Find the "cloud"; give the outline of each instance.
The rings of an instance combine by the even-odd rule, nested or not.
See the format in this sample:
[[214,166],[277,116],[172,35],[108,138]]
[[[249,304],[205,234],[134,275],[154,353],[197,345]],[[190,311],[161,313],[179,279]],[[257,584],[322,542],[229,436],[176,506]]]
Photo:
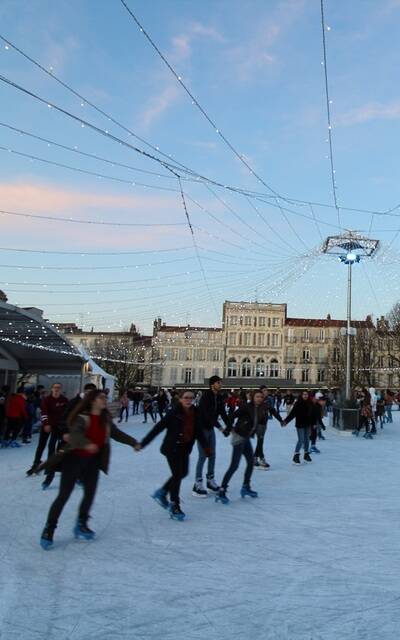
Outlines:
[[[186,221],[175,196],[122,196],[75,190],[56,187],[46,184],[36,184],[28,182],[3,183],[0,186],[0,195],[1,209],[23,213],[87,219],[128,222],[170,223]],[[191,244],[186,226],[172,227],[124,227],[94,226],[33,219],[16,216],[0,215],[0,221],[2,232],[2,241],[5,246],[33,248],[95,248],[157,248]]]
[[103,194],[98,192],[86,192],[78,190],[68,189],[45,184],[37,184],[29,182],[6,182],[0,184],[0,200],[2,209],[17,210],[23,212],[63,214],[67,211],[81,211],[86,208],[119,209],[127,209],[132,213],[140,213],[163,210],[167,207],[173,207],[176,203],[176,198],[168,196],[163,197],[143,196],[123,196]]
[[158,95],[151,97],[141,117],[141,122],[143,127],[148,128],[166,112],[177,100],[180,94],[178,85],[170,84]]
[[[203,24],[198,21],[189,25],[185,33],[178,34],[171,39],[171,46],[170,50],[167,54],[167,58],[180,74],[185,65],[189,64],[193,48],[193,44],[197,38],[201,38],[210,39],[216,42],[224,42],[224,38],[214,27]],[[140,118],[142,126],[147,129],[158,120],[176,103],[183,93],[175,79],[171,80],[170,71],[163,75],[161,80],[156,79],[160,84],[164,84],[164,88],[158,93],[152,96],[148,101]]]
[[256,36],[250,39],[245,43],[227,50],[226,54],[234,68],[235,73],[241,81],[247,80],[266,67],[273,65],[276,61],[276,56],[270,51],[278,40],[281,33],[281,27],[277,24],[265,24],[259,30]]
[[348,126],[356,124],[360,124],[375,120],[394,120],[400,118],[400,101],[394,101],[394,102],[386,104],[371,102],[351,110],[346,113],[339,115],[336,119],[337,124]]

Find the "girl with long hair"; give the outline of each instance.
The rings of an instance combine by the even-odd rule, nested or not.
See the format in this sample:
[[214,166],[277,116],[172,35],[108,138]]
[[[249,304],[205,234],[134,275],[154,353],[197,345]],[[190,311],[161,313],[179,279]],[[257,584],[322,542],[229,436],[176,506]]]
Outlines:
[[76,539],[92,540],[96,535],[88,526],[88,520],[90,516],[90,510],[95,496],[100,470],[107,474],[110,457],[110,438],[134,448],[137,443],[135,439],[118,429],[114,424],[107,408],[107,397],[103,390],[93,390],[88,393],[71,412],[66,423],[69,429],[67,445],[61,451],[50,458],[47,464],[47,471],[61,469],[61,477],[59,493],[50,508],[45,526],[40,541],[42,548],[49,549],[53,544],[53,536],[61,513],[79,479],[83,487],[83,496],[79,508],[77,521],[73,531]]

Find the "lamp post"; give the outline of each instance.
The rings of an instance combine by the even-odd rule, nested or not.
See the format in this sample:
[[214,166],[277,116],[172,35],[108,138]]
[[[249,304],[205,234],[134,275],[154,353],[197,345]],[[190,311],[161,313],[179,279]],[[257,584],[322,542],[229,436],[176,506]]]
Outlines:
[[351,326],[352,298],[352,270],[353,264],[360,262],[361,258],[372,257],[376,252],[379,245],[379,241],[364,237],[353,231],[348,231],[343,234],[338,236],[329,236],[325,241],[322,247],[322,252],[326,254],[337,256],[340,262],[346,264],[348,268],[347,289],[347,320],[345,333],[346,337],[346,379],[345,390],[346,400],[351,400],[351,336],[355,334],[355,330]]

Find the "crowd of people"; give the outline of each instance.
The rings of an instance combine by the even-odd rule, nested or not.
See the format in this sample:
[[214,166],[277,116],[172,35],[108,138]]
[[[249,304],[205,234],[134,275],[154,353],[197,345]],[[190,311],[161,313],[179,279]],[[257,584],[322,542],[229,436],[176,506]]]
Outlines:
[[[339,400],[334,392],[302,390],[297,396],[292,392],[270,391],[263,385],[254,391],[239,390],[223,393],[219,376],[209,378],[209,388],[204,391],[161,389],[154,393],[130,387],[121,393],[119,400],[119,423],[133,415],[142,414],[144,424],[151,418],[153,426],[140,442],[117,427],[109,410],[107,392],[90,383],[71,401],[63,394],[61,383],[55,382],[48,393],[41,387],[21,387],[14,393],[5,385],[0,392],[0,428],[2,448],[15,448],[31,442],[33,429],[39,425],[39,435],[31,467],[25,472],[29,476],[45,472],[41,487],[46,490],[53,481],[57,471],[61,473],[58,495],[50,507],[41,539],[43,549],[50,549],[60,515],[76,484],[82,485],[83,493],[74,530],[75,537],[90,540],[96,534],[87,526],[100,471],[107,473],[110,455],[110,438],[126,445],[138,452],[146,448],[159,434],[164,433],[161,451],[168,463],[171,475],[154,493],[152,498],[176,520],[184,520],[185,516],[181,508],[180,487],[189,470],[189,459],[193,446],[197,444],[197,460],[192,495],[200,499],[214,494],[216,503],[229,504],[228,487],[243,457],[246,463],[241,491],[241,497],[258,498],[251,484],[254,469],[267,470],[270,466],[265,454],[265,442],[269,420],[273,418],[284,428],[293,421],[298,435],[292,460],[295,466],[312,463],[311,454],[319,454],[318,440],[324,440],[325,417],[331,410],[333,423],[338,420]],[[392,406],[400,402],[400,397],[390,390],[378,393],[373,387],[355,390],[359,419],[353,433],[357,436],[363,428],[368,439],[386,422],[392,422]],[[219,485],[215,477],[217,442],[216,431],[229,438],[232,446],[230,463]]]

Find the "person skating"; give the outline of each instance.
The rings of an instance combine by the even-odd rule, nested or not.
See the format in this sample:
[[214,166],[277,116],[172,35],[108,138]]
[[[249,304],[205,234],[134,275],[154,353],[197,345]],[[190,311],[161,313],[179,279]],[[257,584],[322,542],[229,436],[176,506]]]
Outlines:
[[301,465],[300,456],[301,449],[304,449],[304,460],[307,464],[313,462],[309,452],[310,431],[314,420],[314,408],[308,391],[303,391],[301,395],[284,421],[282,426],[285,426],[294,419],[297,431],[298,441],[295,448],[295,452],[293,458],[293,464],[297,465]]
[[168,408],[169,401],[165,390],[164,389],[160,389],[160,390],[156,396],[157,410],[160,417],[160,419],[162,419]]
[[154,416],[153,407],[153,399],[150,393],[148,391],[143,394],[143,411],[144,417],[143,424],[147,423],[147,416],[149,413],[153,421],[153,423],[156,423],[156,420]]
[[69,429],[68,441],[63,450],[53,455],[47,462],[47,470],[54,472],[56,468],[61,468],[61,478],[59,492],[49,511],[45,527],[42,533],[40,543],[44,549],[48,549],[52,546],[54,533],[63,509],[71,494],[78,479],[82,482],[83,489],[83,496],[79,508],[78,517],[74,530],[74,536],[79,539],[90,540],[94,538],[95,534],[88,526],[88,520],[90,516],[90,510],[95,496],[100,470],[107,474],[110,460],[110,438],[134,448],[138,444],[136,440],[116,427],[107,408],[107,399],[103,390],[93,390],[88,392],[84,398],[73,410],[69,416],[67,424]]
[[28,418],[27,403],[27,398],[23,385],[17,389],[17,393],[13,393],[7,396],[5,403],[5,407],[6,425],[4,433],[4,438],[2,442],[2,447],[7,447],[9,446],[14,448],[22,446],[18,443],[18,437],[23,428],[25,422]]
[[[37,447],[32,467],[27,471],[27,475],[32,475],[40,465],[42,455],[48,442],[48,458],[54,453],[58,443],[62,442],[62,433],[61,428],[62,420],[65,409],[68,404],[68,400],[62,393],[62,385],[57,382],[52,384],[50,394],[43,399],[41,406],[41,428]],[[47,489],[50,485],[54,477],[54,473],[49,472],[46,476],[42,484],[42,489]]]
[[[215,428],[218,428],[222,433],[223,429],[218,423],[218,419],[221,418],[227,428],[228,424],[228,417],[225,410],[224,401],[220,393],[221,387],[221,378],[216,375],[210,377],[209,382],[209,389],[202,394],[199,405],[199,410],[200,420],[206,441],[206,447],[212,451],[211,455],[208,459],[208,465],[206,477],[207,481],[207,488],[214,493],[218,492],[219,487],[215,481],[214,475],[215,471],[216,445]],[[199,455],[196,470],[196,477],[192,492],[195,497],[205,498],[209,494],[203,485],[203,469],[206,457],[203,446],[198,441],[198,447]]]
[[124,391],[121,395],[119,399],[120,409],[119,414],[119,418],[118,422],[120,423],[122,422],[124,413],[125,413],[125,419],[126,423],[128,421],[129,411],[129,399],[127,391]]
[[268,426],[268,422],[270,418],[275,417],[282,426],[283,421],[278,410],[276,410],[269,394],[267,387],[264,385],[259,388],[263,396],[263,400],[262,407],[264,416],[262,416],[256,432],[257,442],[254,454],[254,465],[257,469],[266,470],[270,468],[270,464],[266,461],[264,453],[264,442],[265,436]]
[[323,422],[324,409],[324,405],[325,401],[322,395],[319,397],[317,392],[312,399],[313,405],[313,423],[311,427],[310,438],[310,449],[311,453],[315,453],[319,454],[320,450],[316,445],[319,432],[320,428],[321,429],[325,430],[325,426]]
[[196,439],[201,445],[206,455],[211,455],[211,450],[207,449],[207,443],[199,419],[199,410],[193,405],[194,393],[188,389],[180,393],[179,404],[170,410],[152,429],[135,448],[139,450],[145,447],[162,432],[166,430],[166,434],[160,450],[162,454],[166,457],[171,470],[171,475],[161,488],[157,489],[152,497],[164,508],[169,510],[171,518],[178,520],[182,520],[186,517],[180,506],[180,488],[183,478],[187,476],[189,468],[189,457]]
[[257,492],[251,489],[250,483],[254,465],[254,457],[252,445],[250,440],[256,434],[259,427],[265,425],[266,415],[266,411],[264,403],[264,397],[262,391],[257,391],[253,394],[251,402],[240,408],[231,416],[229,425],[224,431],[224,435],[227,436],[232,432],[231,440],[232,448],[232,455],[230,465],[223,478],[220,489],[216,496],[215,500],[224,504],[228,504],[229,500],[226,494],[230,480],[238,468],[242,456],[246,459],[246,466],[243,483],[241,490],[241,497],[249,496],[253,498],[259,497]]

